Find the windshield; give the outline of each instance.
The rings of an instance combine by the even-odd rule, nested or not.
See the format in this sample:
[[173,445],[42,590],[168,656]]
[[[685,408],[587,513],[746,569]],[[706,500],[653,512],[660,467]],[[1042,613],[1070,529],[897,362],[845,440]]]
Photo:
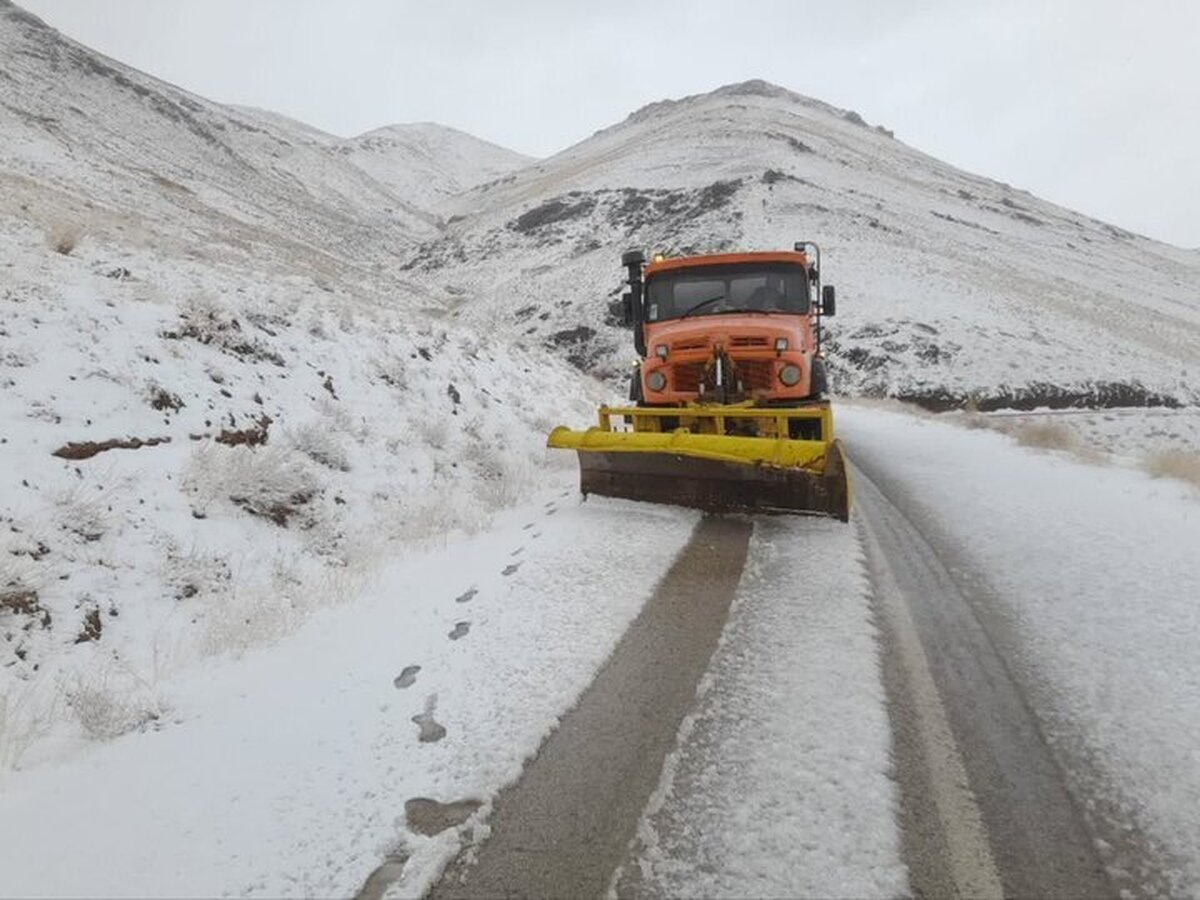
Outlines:
[[646,321],[657,321],[691,315],[699,316],[735,312],[771,312],[808,313],[810,300],[807,271],[799,265],[754,265],[710,266],[653,275],[647,283]]

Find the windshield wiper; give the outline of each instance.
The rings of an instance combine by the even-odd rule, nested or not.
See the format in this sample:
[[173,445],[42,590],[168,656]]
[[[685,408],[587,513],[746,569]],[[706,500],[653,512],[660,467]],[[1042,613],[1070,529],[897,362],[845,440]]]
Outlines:
[[686,318],[701,308],[725,299],[725,295],[722,294],[697,303],[688,309],[680,318]]

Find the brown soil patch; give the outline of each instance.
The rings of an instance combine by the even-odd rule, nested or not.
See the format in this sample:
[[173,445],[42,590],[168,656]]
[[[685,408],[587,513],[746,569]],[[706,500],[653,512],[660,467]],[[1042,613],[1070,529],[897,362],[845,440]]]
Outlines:
[[54,451],[52,455],[69,460],[77,461],[89,459],[101,453],[114,449],[136,449],[170,443],[171,437],[156,437],[144,439],[138,438],[114,439],[98,442],[87,441],[83,442],[68,442]]

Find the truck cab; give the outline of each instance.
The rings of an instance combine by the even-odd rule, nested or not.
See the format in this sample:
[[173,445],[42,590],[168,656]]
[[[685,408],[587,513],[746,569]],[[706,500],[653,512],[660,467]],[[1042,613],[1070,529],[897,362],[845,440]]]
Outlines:
[[684,406],[697,403],[748,403],[755,406],[794,406],[822,399],[827,387],[821,348],[821,316],[834,314],[834,287],[820,285],[819,248],[805,241],[792,251],[719,254],[669,259],[658,255],[648,262],[640,251],[629,251],[621,259],[628,272],[629,291],[624,295],[626,322],[634,328],[634,339],[641,361],[631,380],[631,398],[640,406]]

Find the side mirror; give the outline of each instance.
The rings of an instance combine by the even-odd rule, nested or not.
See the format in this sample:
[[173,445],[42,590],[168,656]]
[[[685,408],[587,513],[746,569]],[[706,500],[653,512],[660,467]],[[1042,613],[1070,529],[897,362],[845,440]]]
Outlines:
[[835,297],[835,289],[833,285],[825,285],[822,289],[822,307],[821,311],[823,315],[830,316],[835,315],[836,308]]
[[634,296],[632,292],[627,292],[622,296],[623,306],[623,323],[625,327],[631,327],[634,323]]

